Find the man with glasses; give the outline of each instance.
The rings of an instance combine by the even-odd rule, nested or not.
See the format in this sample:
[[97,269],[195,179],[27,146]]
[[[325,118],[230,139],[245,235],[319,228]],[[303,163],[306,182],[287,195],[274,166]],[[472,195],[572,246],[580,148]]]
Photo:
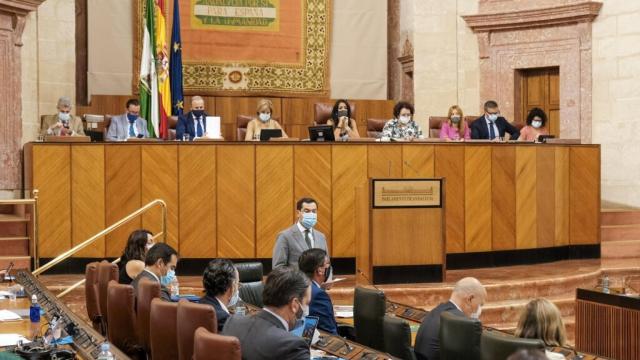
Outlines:
[[134,294],[138,294],[138,286],[141,279],[146,278],[150,280],[161,284],[160,298],[165,301],[171,301],[171,296],[167,286],[171,284],[175,278],[175,271],[178,260],[178,252],[170,246],[164,243],[157,243],[148,250],[145,259],[145,268],[131,283],[134,289]]
[[510,139],[516,140],[520,135],[519,130],[508,122],[504,117],[500,116],[498,105],[495,101],[491,100],[484,103],[485,114],[473,122],[470,127],[471,129],[471,139],[481,139],[495,141],[503,141],[506,132],[510,134]]

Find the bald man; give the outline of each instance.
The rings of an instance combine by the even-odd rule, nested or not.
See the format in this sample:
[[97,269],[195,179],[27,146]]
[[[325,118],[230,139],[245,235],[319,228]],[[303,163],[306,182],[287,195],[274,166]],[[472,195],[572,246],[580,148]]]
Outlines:
[[444,312],[449,312],[456,315],[478,319],[483,305],[488,294],[483,286],[477,279],[470,277],[462,279],[456,283],[448,302],[440,304],[431,311],[420,326],[416,338],[414,351],[418,360],[440,360],[440,342],[439,338],[440,322],[440,315]]
[[206,120],[207,114],[205,110],[205,103],[203,98],[199,96],[193,96],[191,102],[191,111],[183,115],[179,116],[178,122],[176,126],[176,139],[184,141],[192,141],[194,138],[207,137],[208,135],[206,131]]

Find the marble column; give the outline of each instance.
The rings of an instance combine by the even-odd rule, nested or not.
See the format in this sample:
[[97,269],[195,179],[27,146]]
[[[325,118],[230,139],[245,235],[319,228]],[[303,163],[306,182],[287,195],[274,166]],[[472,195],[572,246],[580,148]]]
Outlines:
[[21,168],[22,109],[21,104],[21,57],[22,35],[28,13],[35,10],[44,0],[0,0],[0,97],[3,101],[0,101],[0,190],[15,190],[22,189]]

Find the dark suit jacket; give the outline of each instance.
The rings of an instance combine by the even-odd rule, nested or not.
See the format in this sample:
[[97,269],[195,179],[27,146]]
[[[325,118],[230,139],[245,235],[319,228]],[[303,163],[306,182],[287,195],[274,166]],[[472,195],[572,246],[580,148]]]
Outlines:
[[439,337],[440,323],[440,315],[444,312],[450,312],[457,315],[466,316],[450,301],[439,305],[432,310],[422,322],[416,335],[415,346],[414,350],[417,360],[440,360],[440,341]]
[[289,333],[279,319],[265,310],[263,310],[252,316],[240,316],[236,315],[231,317],[227,320],[221,335],[233,336],[237,337],[240,341],[243,360],[267,360],[276,359],[299,360],[310,360],[310,351],[309,347],[304,339]]
[[327,292],[316,284],[315,282],[312,282],[312,290],[311,301],[309,305],[309,314],[312,316],[317,316],[319,319],[318,328],[331,333],[337,335],[337,325],[334,314],[332,301]]
[[[473,121],[470,127],[471,129],[471,139],[489,139],[489,130],[486,122],[484,115]],[[518,129],[514,126],[509,123],[504,117],[497,117],[499,118],[494,122],[498,129],[499,133],[497,136],[503,137],[505,136],[505,132],[510,134],[512,140],[517,140],[520,134]]]
[[206,295],[199,300],[199,304],[205,304],[213,306],[215,310],[216,314],[218,330],[218,334],[221,332],[227,319],[229,315],[222,307],[217,299],[208,295]]
[[[179,116],[178,121],[176,125],[176,139],[182,140],[183,134],[188,133],[192,141],[196,134],[196,130],[194,124],[192,112],[187,113]],[[202,125],[203,123],[203,135],[206,131],[206,117],[209,116],[205,113],[203,116]]]
[[[145,270],[144,269],[131,283],[134,289],[134,294],[137,294],[139,281],[143,278],[147,278],[151,280],[152,281],[158,281],[154,276]],[[165,285],[161,284],[160,289],[160,298],[165,301],[171,301],[171,298],[170,293],[168,289]]]

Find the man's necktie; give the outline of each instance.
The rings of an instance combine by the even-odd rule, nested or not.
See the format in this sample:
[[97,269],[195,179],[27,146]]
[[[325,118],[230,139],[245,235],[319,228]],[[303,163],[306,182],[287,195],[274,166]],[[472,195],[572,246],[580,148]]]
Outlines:
[[305,241],[309,249],[311,249],[312,248],[310,234],[310,230],[306,229],[304,232]]
[[135,137],[134,123],[131,123],[130,121],[129,126],[129,137]]
[[489,139],[492,140],[496,137],[495,131],[494,130],[494,124],[493,122],[489,122]]
[[197,121],[197,131],[196,135],[197,137],[201,137],[203,136],[203,132],[202,121],[203,120],[199,119]]

